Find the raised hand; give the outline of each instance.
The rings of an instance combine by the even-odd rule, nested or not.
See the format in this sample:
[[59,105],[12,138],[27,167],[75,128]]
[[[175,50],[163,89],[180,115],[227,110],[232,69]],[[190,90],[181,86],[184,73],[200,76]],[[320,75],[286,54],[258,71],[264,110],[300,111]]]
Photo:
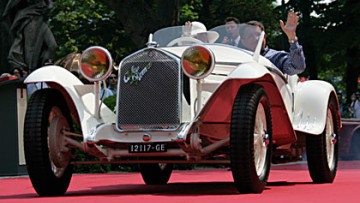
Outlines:
[[299,19],[299,16],[294,12],[289,12],[288,15],[287,20],[285,25],[281,19],[280,21],[280,25],[283,31],[287,36],[289,40],[289,41],[294,40],[295,40],[296,36],[296,30]]
[[183,37],[187,37],[191,36],[192,23],[189,21],[185,22],[185,25],[182,26],[182,30],[183,34],[182,35]]

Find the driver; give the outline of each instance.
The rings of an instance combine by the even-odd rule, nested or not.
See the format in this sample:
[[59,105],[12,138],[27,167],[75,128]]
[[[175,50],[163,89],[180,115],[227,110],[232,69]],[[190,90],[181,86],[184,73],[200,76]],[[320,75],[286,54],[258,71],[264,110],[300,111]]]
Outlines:
[[183,32],[182,37],[193,37],[205,43],[213,43],[218,39],[219,35],[217,32],[213,31],[207,31],[207,30],[206,26],[203,23],[195,21],[191,22],[189,21],[185,23],[185,24],[183,27]]
[[[283,31],[287,36],[290,44],[290,53],[283,51],[279,51],[269,48],[266,44],[266,34],[263,42],[261,54],[268,59],[278,68],[285,74],[291,75],[300,74],[305,70],[306,66],[305,62],[305,58],[302,47],[298,42],[298,38],[296,36],[296,31],[297,25],[299,18],[295,12],[289,12],[286,23],[285,25],[281,19],[280,24]],[[246,24],[256,26],[251,28],[246,28],[242,34],[241,39],[241,45],[249,50],[254,50],[257,42],[262,31],[265,31],[264,27],[262,23],[257,21],[250,21]]]

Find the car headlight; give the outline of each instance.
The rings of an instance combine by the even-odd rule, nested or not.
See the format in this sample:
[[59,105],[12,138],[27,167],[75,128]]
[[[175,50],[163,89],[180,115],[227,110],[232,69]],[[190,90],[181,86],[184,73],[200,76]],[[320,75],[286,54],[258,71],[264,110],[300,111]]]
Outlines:
[[213,71],[215,62],[214,55],[211,50],[203,46],[193,46],[188,48],[183,52],[181,60],[182,68],[185,74],[189,77],[195,79],[200,79],[204,78],[210,74]]
[[88,80],[92,82],[96,81],[100,81],[105,79],[111,74],[113,62],[112,58],[109,52],[109,51],[102,47],[96,46],[92,46],[94,47],[90,47],[83,52],[80,59],[80,71],[83,76]]

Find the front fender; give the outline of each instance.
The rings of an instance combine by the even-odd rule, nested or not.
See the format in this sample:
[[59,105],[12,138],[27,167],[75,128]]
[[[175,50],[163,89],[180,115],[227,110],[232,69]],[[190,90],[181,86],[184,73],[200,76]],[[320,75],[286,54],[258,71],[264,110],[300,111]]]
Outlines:
[[[95,127],[102,123],[109,123],[114,122],[115,118],[115,114],[105,105],[101,105],[100,118],[95,117],[95,95],[93,90],[95,86],[91,85],[85,85],[75,76],[67,70],[59,66],[45,66],[34,71],[25,79],[24,83],[28,84],[32,83],[45,82],[50,88],[57,89],[63,94],[73,117],[75,117],[81,128],[83,133],[84,139],[87,139],[91,134]],[[76,111],[76,116],[73,115]]]
[[67,70],[59,66],[53,65],[49,66],[45,66],[38,69],[33,72],[25,79],[24,83],[29,84],[29,83],[46,82],[54,82],[60,84],[64,87],[66,87],[70,89],[76,85],[83,85],[83,84],[77,77]]
[[279,146],[285,144],[295,142],[297,138],[294,131],[283,100],[275,81],[273,77],[265,67],[261,66],[255,68],[254,66],[259,66],[255,64],[252,66],[244,65],[239,67],[231,73],[231,77],[224,81],[211,96],[199,114],[197,120],[202,122],[202,128],[200,129],[201,133],[215,139],[223,139],[230,135],[229,129],[231,122],[231,115],[234,101],[238,92],[242,86],[255,84],[263,86],[269,98],[271,107],[273,130],[273,139],[275,144]]
[[[294,117],[293,126],[296,131],[304,132],[309,134],[320,135],[324,130],[326,121],[327,111],[329,100],[332,94],[336,95],[336,91],[332,85],[324,81],[314,80],[306,81],[298,84],[298,86],[295,91]],[[337,115],[333,115],[338,117],[338,112]],[[338,107],[336,110],[339,111]]]
[[251,79],[260,78],[264,76],[265,74],[269,73],[269,70],[262,65],[259,64],[255,62],[250,62],[252,63],[247,63],[239,65],[236,69],[229,74],[229,79],[240,79],[238,78],[245,79]]

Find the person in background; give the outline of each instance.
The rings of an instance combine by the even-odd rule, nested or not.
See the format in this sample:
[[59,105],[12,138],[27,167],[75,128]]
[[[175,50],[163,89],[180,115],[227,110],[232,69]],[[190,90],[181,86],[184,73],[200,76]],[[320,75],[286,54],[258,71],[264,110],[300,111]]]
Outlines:
[[109,87],[107,88],[111,91],[113,95],[116,95],[117,93],[117,82],[118,80],[117,75],[116,73],[112,73],[107,80],[108,80]]
[[117,79],[118,81],[117,75],[114,71],[106,80],[107,88],[105,88],[105,84],[102,84],[102,86],[100,92],[100,99],[104,99],[106,98],[117,94]]
[[351,103],[349,108],[350,116],[350,117],[360,119],[360,93],[358,90],[357,92],[352,94],[351,97]]
[[101,84],[100,95],[100,99],[104,99],[113,95],[114,95],[112,91],[108,88],[107,87],[106,89],[104,84]]
[[[299,19],[298,15],[294,12],[289,12],[286,23],[280,20],[280,25],[283,31],[288,38],[290,46],[289,52],[283,51],[274,50],[269,48],[266,43],[266,33],[263,41],[261,54],[268,59],[278,68],[285,74],[292,75],[299,74],[303,72],[306,67],[305,58],[302,47],[298,42],[298,37],[297,39],[296,32],[297,24]],[[245,24],[256,26],[245,29],[244,33],[242,33],[241,40],[241,46],[249,50],[255,51],[256,43],[258,40],[262,31],[266,32],[262,23],[258,21],[250,21]]]
[[239,47],[240,43],[240,31],[239,27],[240,21],[235,17],[227,17],[225,20],[225,22],[226,36],[223,38],[222,43]]

